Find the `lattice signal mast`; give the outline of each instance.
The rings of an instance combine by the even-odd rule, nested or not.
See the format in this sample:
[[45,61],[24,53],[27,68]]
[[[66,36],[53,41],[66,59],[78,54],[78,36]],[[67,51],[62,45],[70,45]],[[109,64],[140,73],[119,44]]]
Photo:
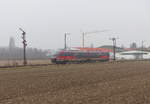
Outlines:
[[23,45],[23,52],[24,58],[23,56],[24,60],[23,62],[24,66],[27,65],[26,50],[27,45],[26,36],[26,32],[21,28],[18,29],[21,31],[22,31],[22,35],[23,43],[22,41]]

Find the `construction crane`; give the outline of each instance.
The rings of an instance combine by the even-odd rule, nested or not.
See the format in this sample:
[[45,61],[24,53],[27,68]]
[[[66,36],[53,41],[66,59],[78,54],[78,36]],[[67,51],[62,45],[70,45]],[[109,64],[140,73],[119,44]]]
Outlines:
[[85,35],[93,34],[97,33],[106,32],[110,30],[100,30],[102,31],[97,31],[87,32],[83,32],[82,35],[82,46],[84,49],[85,43]]

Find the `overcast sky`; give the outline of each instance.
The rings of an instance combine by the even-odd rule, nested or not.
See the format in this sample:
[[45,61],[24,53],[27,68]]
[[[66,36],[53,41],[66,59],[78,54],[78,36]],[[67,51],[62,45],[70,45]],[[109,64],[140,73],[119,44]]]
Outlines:
[[21,41],[21,32],[17,29],[20,27],[24,29],[27,33],[27,39],[29,47],[33,47],[45,49],[50,49],[63,48],[64,42],[64,32],[68,32],[72,34],[68,37],[67,45],[71,47],[82,46],[82,37],[81,32],[89,32],[99,30],[108,29],[111,31],[100,33],[90,34],[85,37],[85,46],[89,46],[93,43],[95,47],[100,46],[106,44],[111,44],[109,38],[114,36],[119,38],[118,45],[123,45],[128,46],[132,42],[137,42],[138,45],[140,45],[142,40],[145,40],[144,44],[147,44],[147,46],[150,46],[150,0],[0,0],[0,46],[8,46],[9,37],[12,36],[16,39],[16,45],[20,47],[22,46]]

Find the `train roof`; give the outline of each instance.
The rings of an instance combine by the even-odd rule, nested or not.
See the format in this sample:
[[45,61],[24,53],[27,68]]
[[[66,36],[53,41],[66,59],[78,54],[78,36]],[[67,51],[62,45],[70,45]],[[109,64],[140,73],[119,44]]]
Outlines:
[[82,53],[80,52],[84,53],[88,52],[93,53],[107,53],[109,52],[97,51],[85,50],[62,50],[59,52],[71,52]]
[[110,49],[102,48],[88,48],[76,47],[77,50],[84,51],[94,51],[107,52],[114,52]]

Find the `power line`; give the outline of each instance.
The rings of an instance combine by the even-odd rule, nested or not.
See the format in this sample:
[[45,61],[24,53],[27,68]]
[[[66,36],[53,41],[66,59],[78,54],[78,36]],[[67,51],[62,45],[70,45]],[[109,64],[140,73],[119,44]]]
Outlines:
[[98,31],[87,32],[83,32],[82,35],[82,46],[84,49],[85,45],[85,35],[87,35],[97,33],[111,31],[109,30],[100,30],[102,31],[96,30]]

